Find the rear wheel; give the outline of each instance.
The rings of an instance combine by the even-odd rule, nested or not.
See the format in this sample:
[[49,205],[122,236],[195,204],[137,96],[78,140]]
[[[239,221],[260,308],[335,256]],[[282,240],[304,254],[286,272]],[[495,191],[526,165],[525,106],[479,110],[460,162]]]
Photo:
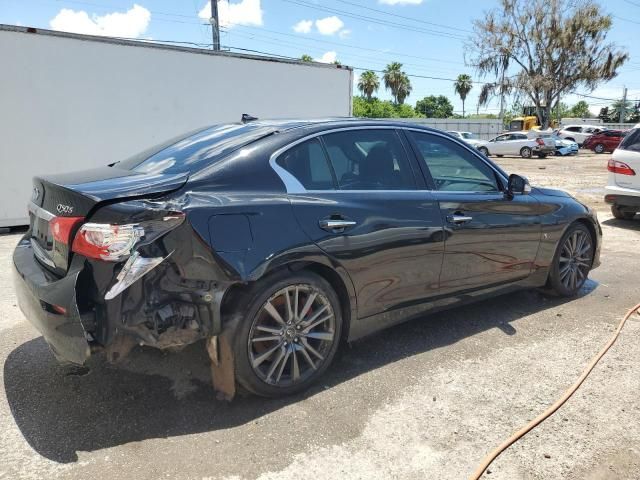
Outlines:
[[594,242],[590,232],[586,226],[580,223],[576,223],[569,227],[560,241],[552,263],[549,278],[549,286],[558,294],[562,296],[574,296],[584,284],[586,280],[592,265],[595,248]]
[[522,158],[531,158],[532,154],[532,149],[529,147],[524,147],[520,150],[520,154]]
[[489,156],[489,152],[487,148],[485,147],[479,147],[478,150],[481,153],[486,156]]
[[602,144],[597,144],[593,149],[595,153],[601,154],[605,152],[605,146]]
[[332,361],[338,346],[342,327],[342,319],[339,299],[333,289],[322,277],[310,272],[301,272],[296,274],[272,278],[259,284],[254,288],[235,338],[236,376],[241,386],[258,395],[272,397],[287,395],[304,390],[321,376]]
[[539,153],[537,154],[538,158],[543,159],[547,157],[547,154],[545,153]]
[[616,205],[612,205],[611,207],[611,211],[613,215],[616,219],[631,220],[635,217],[635,212],[631,211],[626,211],[622,209],[622,207]]
[[499,154],[495,156],[498,156],[496,157],[502,158],[504,155]]

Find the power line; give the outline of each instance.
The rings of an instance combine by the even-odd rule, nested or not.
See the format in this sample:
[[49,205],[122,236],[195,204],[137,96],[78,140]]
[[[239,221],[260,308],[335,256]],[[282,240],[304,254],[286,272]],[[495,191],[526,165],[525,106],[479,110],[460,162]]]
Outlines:
[[330,13],[337,14],[347,17],[365,21],[394,28],[398,28],[404,31],[410,31],[463,41],[467,38],[460,35],[418,27],[400,23],[383,20],[373,17],[352,13],[342,10],[318,5],[306,2],[302,0],[282,0],[280,1]]
[[386,15],[404,19],[429,25],[455,30],[467,33],[473,33],[473,31],[446,25],[430,22],[420,19],[410,17],[388,12],[370,7],[346,0],[335,0],[339,2],[353,6]]

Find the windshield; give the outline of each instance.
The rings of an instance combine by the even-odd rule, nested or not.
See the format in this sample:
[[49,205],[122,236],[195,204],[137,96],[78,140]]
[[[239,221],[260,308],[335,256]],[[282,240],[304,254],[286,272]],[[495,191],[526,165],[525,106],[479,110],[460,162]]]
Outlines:
[[477,138],[473,133],[469,132],[462,132],[462,137],[465,139],[475,139]]
[[621,150],[625,150],[637,152],[640,152],[640,128],[637,128],[627,133],[618,148]]
[[251,123],[249,124],[222,124],[180,136],[136,155],[116,165],[117,168],[135,171],[142,173],[190,173],[214,162],[237,149],[274,132],[275,128]]

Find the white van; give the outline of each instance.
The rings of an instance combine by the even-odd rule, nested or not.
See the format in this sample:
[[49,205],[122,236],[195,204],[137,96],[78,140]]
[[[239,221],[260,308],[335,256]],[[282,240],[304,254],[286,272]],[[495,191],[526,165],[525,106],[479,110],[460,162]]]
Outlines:
[[605,202],[611,205],[611,211],[615,218],[628,220],[633,219],[636,213],[640,211],[640,124],[637,124],[624,138],[608,162],[608,183],[606,187]]

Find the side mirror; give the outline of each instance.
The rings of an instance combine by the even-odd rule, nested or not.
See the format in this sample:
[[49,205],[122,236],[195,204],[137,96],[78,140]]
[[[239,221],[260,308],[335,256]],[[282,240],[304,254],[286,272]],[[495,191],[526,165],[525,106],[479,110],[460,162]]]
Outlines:
[[515,195],[525,195],[531,193],[531,187],[526,177],[521,176],[517,174],[511,174],[508,179],[507,194],[508,196],[512,197]]

